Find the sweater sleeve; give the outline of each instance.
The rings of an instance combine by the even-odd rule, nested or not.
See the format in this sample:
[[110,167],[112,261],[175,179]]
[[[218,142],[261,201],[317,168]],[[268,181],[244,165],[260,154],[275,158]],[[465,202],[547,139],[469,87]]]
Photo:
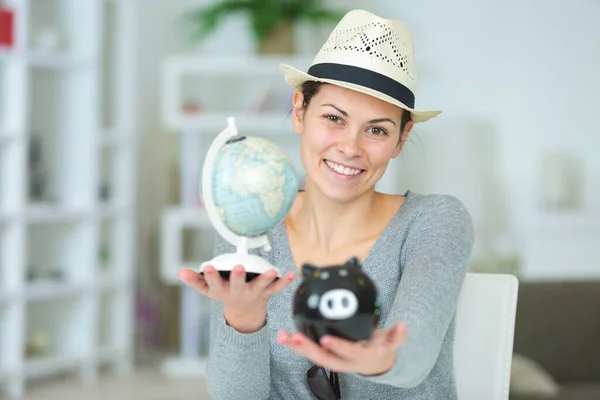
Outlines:
[[[209,353],[207,365],[207,384],[209,396],[213,400],[244,400],[248,399],[267,400],[270,395],[270,350],[267,324],[257,332],[247,334],[241,333],[229,326],[224,317],[222,303],[211,299],[210,304],[210,338]],[[235,251],[236,249],[217,235],[214,256]]]
[[421,383],[429,374],[438,358],[442,344],[454,317],[459,296],[466,273],[474,241],[474,229],[471,217],[460,201],[451,196],[438,196],[424,207],[408,233],[402,250],[401,261],[403,269],[395,300],[385,324],[389,328],[399,321],[403,321],[407,327],[407,338],[398,351],[395,365],[384,374],[373,376],[360,376],[364,379],[397,387],[414,387]]

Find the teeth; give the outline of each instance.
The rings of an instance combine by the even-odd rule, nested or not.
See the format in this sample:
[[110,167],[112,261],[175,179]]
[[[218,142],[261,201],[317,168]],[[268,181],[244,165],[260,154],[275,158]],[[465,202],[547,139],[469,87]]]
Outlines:
[[330,161],[326,160],[326,164],[332,169],[337,172],[341,174],[351,176],[359,174],[362,171],[359,169],[354,169],[342,166],[334,163]]

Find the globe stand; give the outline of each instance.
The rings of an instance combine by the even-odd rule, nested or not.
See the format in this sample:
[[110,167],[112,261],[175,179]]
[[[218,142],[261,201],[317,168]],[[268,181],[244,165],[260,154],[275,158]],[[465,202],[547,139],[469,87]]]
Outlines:
[[220,149],[229,142],[235,140],[242,140],[246,137],[238,135],[234,117],[229,117],[227,121],[228,125],[213,141],[209,147],[202,171],[202,190],[201,194],[208,218],[219,235],[236,247],[236,252],[221,254],[201,264],[198,273],[203,274],[206,266],[211,265],[218,271],[222,278],[228,280],[232,270],[238,265],[242,265],[246,272],[246,281],[250,281],[256,277],[270,270],[275,270],[279,278],[282,273],[265,259],[257,255],[248,253],[250,249],[262,247],[266,251],[270,251],[271,247],[266,234],[250,238],[237,235],[230,230],[220,218],[213,199],[212,186],[213,168]]

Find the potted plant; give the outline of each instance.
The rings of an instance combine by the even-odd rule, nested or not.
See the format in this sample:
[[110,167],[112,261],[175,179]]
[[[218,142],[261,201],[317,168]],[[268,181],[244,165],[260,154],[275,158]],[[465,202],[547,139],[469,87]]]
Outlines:
[[211,4],[194,9],[185,15],[185,21],[189,28],[192,40],[199,41],[205,38],[215,30],[223,19],[235,13],[245,13],[250,20],[254,39],[257,44],[258,54],[290,54],[294,52],[293,35],[293,24],[300,20],[305,20],[316,24],[326,22],[337,23],[344,14],[338,11],[326,8],[322,4],[324,0],[221,0]]

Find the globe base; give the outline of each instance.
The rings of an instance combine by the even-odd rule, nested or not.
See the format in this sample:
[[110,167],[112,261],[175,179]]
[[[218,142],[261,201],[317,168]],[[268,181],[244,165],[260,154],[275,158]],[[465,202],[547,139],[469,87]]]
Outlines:
[[251,254],[228,253],[226,254],[222,254],[208,261],[201,264],[198,272],[203,275],[205,266],[211,265],[217,270],[222,278],[228,281],[231,273],[235,266],[241,265],[245,268],[246,274],[246,282],[248,282],[260,275],[270,270],[275,270],[277,273],[277,278],[281,278],[281,272],[265,259],[257,255]]

